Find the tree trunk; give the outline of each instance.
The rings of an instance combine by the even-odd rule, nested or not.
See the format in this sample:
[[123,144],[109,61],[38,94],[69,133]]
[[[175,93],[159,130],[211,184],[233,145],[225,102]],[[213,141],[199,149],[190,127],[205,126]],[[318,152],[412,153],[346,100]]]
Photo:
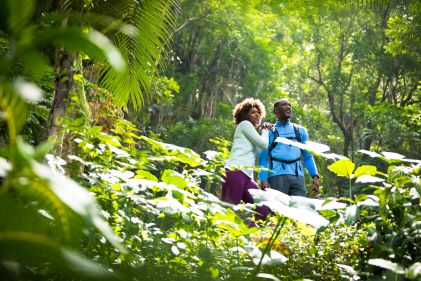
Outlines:
[[54,142],[54,147],[52,153],[58,156],[62,155],[64,133],[62,126],[62,121],[66,114],[70,98],[70,92],[73,85],[73,73],[74,75],[73,63],[75,58],[75,54],[70,54],[59,48],[56,52],[56,67],[55,90],[55,94],[48,120],[48,138]]
[[[78,55],[74,61],[74,78],[71,89],[70,100],[68,108],[68,113],[66,117],[70,118],[72,120],[78,119],[82,121],[81,125],[85,128],[89,128],[92,121],[92,115],[86,95],[86,92],[84,86],[84,81],[82,60]],[[74,141],[77,136],[70,132],[66,132],[64,136],[62,152],[62,156],[73,154],[79,155],[82,151]],[[71,161],[66,166],[66,174],[72,177],[81,175],[83,171],[83,165],[78,161]]]
[[218,77],[219,61],[220,63],[219,57],[223,50],[224,44],[224,39],[220,38],[215,52],[209,67],[210,70],[209,75],[206,80],[203,84],[201,94],[201,104],[200,118],[211,118],[215,110],[215,106],[218,95]]
[[[70,93],[73,86],[73,78],[74,72],[73,65],[77,55],[73,53],[69,53],[62,48],[56,48],[55,55],[55,83],[54,81],[55,94],[49,115],[47,126],[48,138],[54,142],[54,147],[52,153],[58,156],[62,156],[64,132],[62,125],[62,121],[66,115],[68,106],[70,101]],[[85,2],[82,0],[78,0],[70,2],[66,0],[58,0],[53,2],[58,12],[67,13],[74,11],[82,12]],[[69,18],[66,18],[61,21],[62,28],[65,28],[68,24]]]

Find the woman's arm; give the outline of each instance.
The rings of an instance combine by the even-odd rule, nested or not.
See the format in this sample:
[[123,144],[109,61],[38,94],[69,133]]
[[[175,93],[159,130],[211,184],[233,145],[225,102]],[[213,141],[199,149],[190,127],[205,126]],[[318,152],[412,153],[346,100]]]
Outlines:
[[238,125],[239,127],[247,138],[255,145],[259,148],[262,149],[267,149],[268,143],[268,130],[266,129],[262,129],[262,135],[259,135],[256,129],[252,124],[252,123],[246,120],[244,121],[243,121]]

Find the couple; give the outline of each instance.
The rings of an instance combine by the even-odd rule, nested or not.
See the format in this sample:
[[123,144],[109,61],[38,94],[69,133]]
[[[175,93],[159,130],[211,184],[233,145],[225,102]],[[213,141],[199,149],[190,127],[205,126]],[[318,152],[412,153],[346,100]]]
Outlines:
[[[222,187],[222,200],[237,205],[241,200],[246,203],[253,203],[253,200],[247,189],[260,189],[253,179],[253,168],[258,150],[259,166],[270,169],[272,171],[261,171],[259,175],[262,189],[273,188],[288,195],[301,196],[306,196],[306,190],[304,180],[304,172],[301,160],[302,155],[304,164],[312,178],[312,190],[317,192],[319,185],[319,176],[312,154],[297,147],[273,141],[279,136],[304,143],[309,139],[305,128],[290,122],[292,111],[291,104],[287,98],[283,98],[275,102],[273,110],[278,122],[273,125],[268,123],[260,124],[266,113],[264,105],[258,99],[248,98],[235,106],[233,113],[234,121],[237,126],[234,135],[230,158],[226,164],[227,170]],[[265,219],[269,211],[266,206],[258,206],[256,219]],[[243,166],[241,170],[229,169],[233,166]],[[261,135],[258,134],[257,128],[261,128]]]

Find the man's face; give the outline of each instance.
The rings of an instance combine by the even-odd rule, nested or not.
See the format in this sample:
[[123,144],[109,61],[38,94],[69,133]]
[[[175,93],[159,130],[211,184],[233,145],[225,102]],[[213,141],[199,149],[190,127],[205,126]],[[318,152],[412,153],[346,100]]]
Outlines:
[[285,120],[290,118],[292,114],[292,109],[291,104],[288,99],[281,99],[277,104],[275,108],[274,109],[274,113],[276,116],[278,120]]

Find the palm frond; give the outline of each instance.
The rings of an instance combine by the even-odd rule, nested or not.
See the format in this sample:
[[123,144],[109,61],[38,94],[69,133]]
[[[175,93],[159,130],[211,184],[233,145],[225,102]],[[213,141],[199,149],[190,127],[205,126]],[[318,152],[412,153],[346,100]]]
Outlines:
[[116,103],[120,106],[126,105],[130,98],[135,109],[142,107],[144,96],[150,89],[151,81],[158,72],[159,67],[163,64],[163,59],[166,54],[165,48],[170,44],[172,32],[175,28],[177,6],[177,2],[173,0],[156,0],[136,1],[132,0],[120,1],[113,0],[111,1],[98,1],[95,6],[98,13],[104,14],[121,20],[128,25],[132,27],[133,32],[118,32],[112,35],[112,39],[122,54],[128,66],[126,73],[119,73],[107,66],[104,67],[101,73],[102,79],[101,84],[113,93]]

